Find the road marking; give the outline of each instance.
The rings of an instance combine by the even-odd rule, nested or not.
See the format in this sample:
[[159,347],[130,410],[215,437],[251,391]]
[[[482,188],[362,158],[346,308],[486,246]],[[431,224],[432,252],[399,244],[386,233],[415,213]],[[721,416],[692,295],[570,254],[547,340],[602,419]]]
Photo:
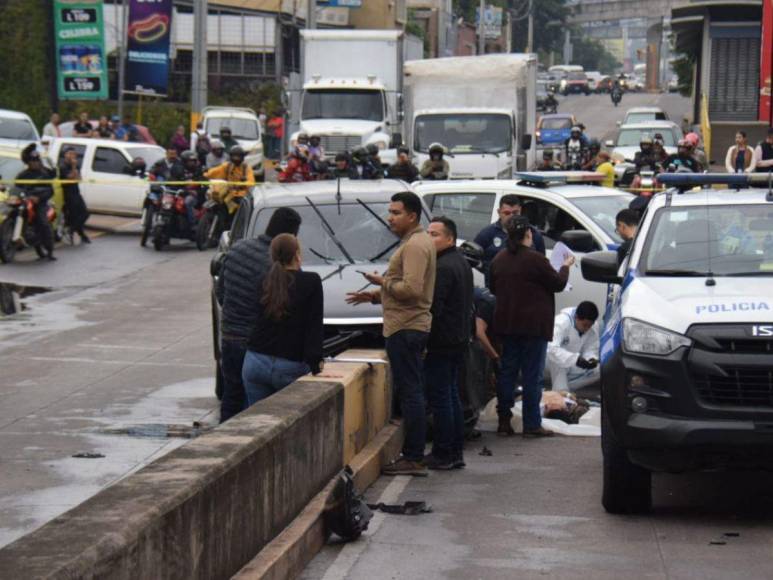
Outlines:
[[[335,560],[327,570],[321,580],[342,580],[346,579],[360,556],[369,545],[369,539],[375,535],[383,523],[386,515],[382,512],[376,512],[373,517],[366,533],[359,541],[348,543],[341,550]],[[375,503],[395,504],[411,480],[411,476],[396,476],[389,484]]]
[[159,349],[155,347],[139,346],[114,345],[106,344],[98,344],[80,343],[75,346],[87,348],[109,349],[124,350],[147,350],[154,351]]
[[105,364],[135,366],[166,367],[172,366],[179,367],[202,368],[211,369],[213,365],[192,363],[168,362],[131,361],[109,360],[105,360],[77,357],[28,357],[29,360],[48,362],[60,362],[65,363],[69,362],[83,364]]

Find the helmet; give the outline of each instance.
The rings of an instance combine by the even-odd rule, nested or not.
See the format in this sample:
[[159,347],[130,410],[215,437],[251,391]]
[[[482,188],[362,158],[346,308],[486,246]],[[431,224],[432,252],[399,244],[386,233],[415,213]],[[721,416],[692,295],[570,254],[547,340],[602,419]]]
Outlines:
[[690,132],[685,136],[685,140],[693,147],[697,147],[700,143],[700,139],[696,132]]
[[400,154],[404,154],[410,156],[410,151],[408,147],[404,145],[400,145],[397,149],[397,153]]
[[180,157],[181,161],[185,164],[192,162],[198,162],[198,157],[194,152],[190,150],[186,150],[181,153]]
[[309,140],[309,135],[306,133],[299,133],[297,137],[297,143],[300,144],[308,144]]
[[243,148],[239,146],[235,146],[230,149],[229,153],[229,157],[233,159],[235,157],[240,157],[243,161],[246,155],[245,152]]
[[435,153],[439,153],[442,155],[445,151],[445,149],[443,145],[437,142],[433,142],[429,147],[428,151],[430,154]]
[[225,148],[223,143],[218,139],[212,139],[211,142],[211,149],[214,150],[222,150]]
[[640,141],[640,145],[653,145],[653,141],[652,137],[648,135],[645,135],[641,137]]
[[680,139],[676,145],[680,148],[688,148],[691,146],[689,141],[685,138],[684,139]]
[[317,146],[320,144],[321,140],[320,136],[316,135],[311,135],[309,138],[309,143],[315,146]]
[[355,161],[361,162],[367,158],[368,154],[365,148],[359,147],[353,151],[352,156]]
[[367,153],[371,156],[377,156],[379,152],[379,148],[374,144],[367,144],[366,149]]
[[571,129],[571,133],[582,133],[582,130],[580,126],[573,126]]
[[544,149],[543,152],[543,159],[551,159],[554,157],[554,153],[552,149]]

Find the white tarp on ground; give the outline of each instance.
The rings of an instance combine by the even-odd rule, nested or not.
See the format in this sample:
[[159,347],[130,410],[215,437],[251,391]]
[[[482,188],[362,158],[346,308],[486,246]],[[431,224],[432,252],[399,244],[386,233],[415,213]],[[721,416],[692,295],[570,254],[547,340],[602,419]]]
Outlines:
[[[542,418],[542,427],[561,435],[589,437],[600,437],[601,433],[600,425],[601,417],[601,407],[591,407],[589,411],[582,416],[578,424],[570,425],[560,420]],[[487,432],[496,432],[498,425],[498,418],[496,408],[497,401],[494,397],[485,407],[480,416],[477,426],[479,430]],[[519,399],[512,409],[513,416],[511,422],[513,429],[518,433],[522,432],[522,404]]]

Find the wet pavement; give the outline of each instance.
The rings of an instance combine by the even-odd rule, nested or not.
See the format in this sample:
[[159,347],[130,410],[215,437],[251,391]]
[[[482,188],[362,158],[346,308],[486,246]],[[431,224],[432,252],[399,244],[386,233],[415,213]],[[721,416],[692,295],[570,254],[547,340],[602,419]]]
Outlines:
[[[376,513],[367,532],[359,541],[341,545],[332,540],[305,570],[302,580],[479,579],[483,580],[548,578],[575,579],[651,578],[656,579],[768,579],[773,577],[770,554],[773,507],[773,474],[753,473],[662,475],[654,476],[654,514],[647,516],[614,516],[606,514],[601,505],[601,455],[599,438],[557,437],[547,440],[504,439],[485,433],[484,438],[465,449],[466,469],[449,472],[431,472],[428,478],[381,477],[365,496],[369,503],[401,504],[406,501],[426,501],[435,510],[429,514],[406,516]],[[492,453],[481,455],[484,447]]]
[[201,253],[184,241],[161,253],[140,246],[131,220],[109,217],[107,231],[90,245],[60,246],[56,263],[29,261],[23,251],[17,263],[0,265],[4,310],[16,309],[15,315],[0,315],[0,355],[3,359],[0,386],[0,544],[5,545],[206,430],[216,423],[210,318],[209,267],[212,252]]

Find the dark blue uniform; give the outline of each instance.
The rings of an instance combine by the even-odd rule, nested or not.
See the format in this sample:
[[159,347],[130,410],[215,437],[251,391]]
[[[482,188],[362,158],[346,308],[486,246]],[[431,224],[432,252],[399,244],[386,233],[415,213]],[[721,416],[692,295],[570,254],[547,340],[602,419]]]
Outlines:
[[[483,268],[487,280],[490,265],[494,258],[500,251],[506,247],[507,234],[501,225],[499,220],[482,229],[473,241],[484,249]],[[544,255],[546,251],[543,237],[537,228],[531,226],[533,241],[533,248],[537,251]]]

